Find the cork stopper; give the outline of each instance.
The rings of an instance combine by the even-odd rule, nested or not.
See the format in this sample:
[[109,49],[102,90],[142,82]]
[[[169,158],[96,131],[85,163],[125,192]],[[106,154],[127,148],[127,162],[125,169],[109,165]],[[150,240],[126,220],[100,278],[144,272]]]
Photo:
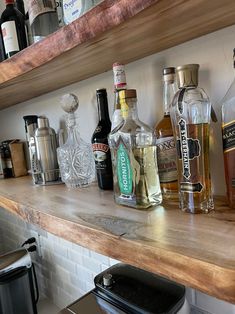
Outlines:
[[122,99],[132,98],[136,98],[137,96],[136,90],[134,89],[126,89],[128,90],[123,90],[119,92],[120,101],[124,100]]
[[176,68],[177,78],[178,87],[180,88],[189,87],[194,87],[198,86],[198,76],[199,64],[186,64],[188,65],[179,66]]

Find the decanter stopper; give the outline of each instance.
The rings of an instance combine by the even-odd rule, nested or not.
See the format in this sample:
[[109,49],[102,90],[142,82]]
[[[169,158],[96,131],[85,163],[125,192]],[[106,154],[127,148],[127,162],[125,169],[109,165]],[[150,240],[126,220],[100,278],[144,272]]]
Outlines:
[[66,142],[57,149],[58,159],[61,175],[61,180],[65,183],[67,187],[81,187],[86,186],[92,183],[95,179],[95,166],[92,148],[91,144],[85,142],[81,137],[79,133],[74,112],[77,110],[79,102],[77,96],[73,94],[66,94],[61,97],[60,101],[63,109],[67,114],[67,130],[68,136]]

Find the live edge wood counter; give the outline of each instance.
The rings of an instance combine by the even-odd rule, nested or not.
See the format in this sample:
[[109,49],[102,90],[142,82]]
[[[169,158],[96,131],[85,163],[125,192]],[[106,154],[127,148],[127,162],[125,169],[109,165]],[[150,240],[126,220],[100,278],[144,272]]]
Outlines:
[[69,190],[63,185],[56,185],[44,187],[33,185],[30,176],[15,179],[0,180],[0,206],[19,216],[26,221],[36,225],[58,236],[108,256],[167,277],[178,282],[200,290],[211,295],[235,304],[235,211],[228,209],[223,198],[217,198],[215,202],[215,211],[207,215],[191,215],[180,212],[176,203],[166,204],[147,211],[142,211],[119,206],[114,203],[112,193],[108,191],[100,191],[96,185],[82,189]]

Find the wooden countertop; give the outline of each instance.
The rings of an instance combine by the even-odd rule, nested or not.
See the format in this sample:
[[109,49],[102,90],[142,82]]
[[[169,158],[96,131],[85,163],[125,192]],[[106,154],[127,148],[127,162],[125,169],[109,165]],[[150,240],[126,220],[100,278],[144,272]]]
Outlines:
[[223,197],[215,198],[215,211],[206,215],[194,215],[186,214],[180,211],[177,203],[166,204],[147,211],[136,210],[116,205],[113,200],[112,192],[106,191],[100,191],[96,185],[81,189],[68,190],[64,185],[56,185],[44,187],[32,185],[31,176],[13,179],[0,180],[0,205],[30,223],[35,224],[48,231],[58,236],[108,256],[167,277],[178,282],[200,290],[208,294],[235,304],[235,211],[228,208]]

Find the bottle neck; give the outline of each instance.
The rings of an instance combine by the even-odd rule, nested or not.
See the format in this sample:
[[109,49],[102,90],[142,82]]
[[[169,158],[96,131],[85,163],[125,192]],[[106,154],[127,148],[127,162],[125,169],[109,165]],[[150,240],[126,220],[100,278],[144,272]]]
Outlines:
[[165,116],[170,114],[170,109],[171,103],[176,92],[176,85],[174,81],[175,80],[164,80],[163,89],[163,102],[164,114]]
[[108,105],[107,96],[104,94],[99,94],[97,95],[98,113],[99,117],[99,121],[105,121],[107,123],[111,124],[109,116]]
[[121,102],[121,106],[122,116],[124,120],[138,120],[137,102],[137,99],[135,98],[126,98],[128,99],[123,99]]
[[126,88],[126,84],[124,87],[120,88],[115,87],[114,96],[114,110],[120,110],[121,108],[121,106],[119,96],[119,91],[127,89]]

